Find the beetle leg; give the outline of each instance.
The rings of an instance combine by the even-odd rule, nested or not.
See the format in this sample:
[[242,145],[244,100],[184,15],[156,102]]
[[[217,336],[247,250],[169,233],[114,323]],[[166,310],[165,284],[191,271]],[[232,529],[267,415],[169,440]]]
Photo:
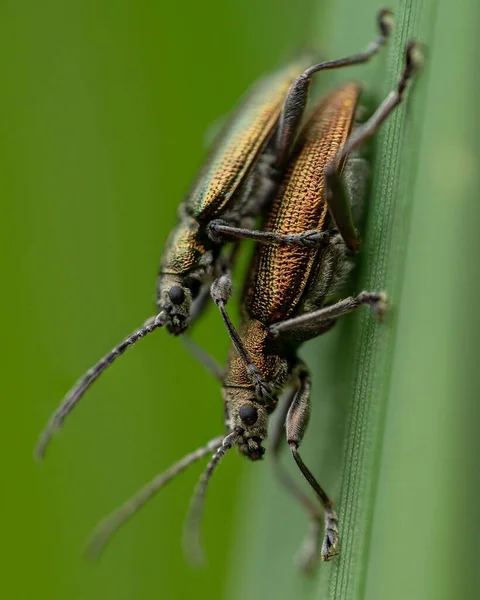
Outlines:
[[277,133],[275,153],[276,157],[275,167],[281,171],[286,165],[293,142],[299,129],[307,102],[309,89],[312,76],[319,71],[335,69],[367,62],[376,54],[389,38],[392,26],[392,14],[390,10],[383,8],[378,11],[377,16],[378,35],[375,41],[371,42],[365,51],[345,58],[325,62],[314,65],[297,78],[290,88],[286,98]]
[[286,333],[301,328],[310,328],[314,331],[323,332],[325,329],[325,325],[343,315],[353,311],[362,305],[370,305],[374,313],[381,318],[386,310],[387,298],[385,292],[370,292],[364,291],[354,297],[348,297],[334,304],[275,324],[269,327],[269,331],[272,337],[276,338]]
[[295,234],[281,234],[274,232],[268,232],[235,227],[231,226],[224,221],[217,219],[210,222],[208,226],[208,231],[209,235],[214,241],[222,243],[231,239],[249,239],[266,244],[279,244],[294,245],[307,248],[316,248],[328,242],[334,232],[330,231],[311,230]]
[[270,435],[270,454],[275,475],[280,483],[304,508],[309,515],[310,519],[309,530],[298,556],[298,566],[304,571],[309,574],[318,561],[319,551],[319,540],[322,523],[322,514],[318,507],[301,491],[293,479],[280,461],[280,452],[282,443],[284,440],[284,427],[288,412],[298,391],[298,387],[291,391],[288,397],[281,403],[280,410],[280,414],[276,415]]
[[396,89],[391,92],[370,118],[364,123],[356,128],[346,141],[342,149],[334,160],[325,169],[327,202],[338,229],[349,249],[356,250],[358,246],[358,238],[353,222],[350,202],[337,168],[342,165],[350,153],[376,132],[384,121],[403,100],[405,90],[408,82],[413,76],[420,66],[422,59],[419,47],[413,40],[407,43],[405,65],[398,82]]
[[276,404],[276,400],[272,397],[270,387],[254,364],[237,330],[231,321],[225,307],[232,292],[232,281],[229,273],[226,273],[213,282],[211,288],[211,293],[212,297],[220,311],[229,335],[235,348],[245,365],[249,376],[254,384],[256,394],[258,398],[267,400]]
[[[337,554],[338,534],[337,516],[330,498],[319,484],[303,461],[298,451],[299,446],[303,439],[310,418],[310,375],[307,368],[303,363],[298,363],[297,368],[297,374],[299,381],[299,386],[288,411],[285,424],[287,441],[294,459],[301,472],[319,499],[325,511],[324,524],[324,537],[321,550],[321,560],[327,561]],[[305,550],[309,553],[303,557],[309,567],[313,558],[311,554],[316,545],[309,540],[309,545]],[[315,530],[312,522],[312,532]]]
[[[280,234],[276,232],[255,230],[249,227],[239,227],[231,225],[227,220],[219,219],[213,219],[207,226],[207,233],[214,242],[221,244],[234,240],[249,239],[265,244],[281,244],[297,246],[308,248],[317,248],[323,246],[333,235],[335,231],[328,231],[310,230],[293,234]],[[366,182],[368,178],[368,166],[365,160],[356,156],[349,156],[342,171],[342,181],[348,194],[348,206],[351,206],[357,218],[357,213],[362,213]],[[356,223],[360,222],[361,218],[355,219]]]

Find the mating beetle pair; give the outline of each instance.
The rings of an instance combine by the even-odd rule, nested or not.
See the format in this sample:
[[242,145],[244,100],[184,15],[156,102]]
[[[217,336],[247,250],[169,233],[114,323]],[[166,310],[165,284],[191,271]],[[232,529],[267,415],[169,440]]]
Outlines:
[[[344,59],[322,63],[306,69],[298,62],[255,86],[231,122],[180,210],[180,222],[170,236],[162,261],[157,291],[158,314],[108,354],[79,381],[54,415],[36,450],[41,457],[51,437],[89,386],[128,346],[164,324],[173,335],[181,333],[200,314],[210,290],[234,344],[225,373],[221,378],[226,414],[227,435],[216,438],[159,476],[102,525],[92,545],[97,552],[113,532],[167,481],[194,461],[210,453],[214,454],[197,488],[187,531],[188,551],[198,551],[198,526],[207,483],[220,458],[236,443],[241,452],[253,460],[261,459],[268,420],[284,387],[291,387],[293,392],[282,405],[288,443],[298,467],[325,507],[325,535],[321,550],[322,559],[327,560],[337,552],[337,523],[331,502],[300,457],[298,449],[308,422],[310,380],[307,368],[296,356],[298,345],[330,328],[338,316],[366,303],[379,312],[383,309],[383,294],[364,292],[356,297],[332,303],[351,267],[351,256],[359,242],[351,214],[351,196],[364,165],[355,152],[358,145],[370,136],[401,101],[405,86],[417,66],[414,45],[409,43],[405,68],[396,89],[366,123],[353,129],[360,87],[349,83],[328,94],[317,106],[303,130],[298,134],[313,73],[367,61],[385,42],[390,31],[390,11],[379,12],[379,38],[363,53]],[[244,291],[244,321],[238,333],[224,308],[231,292],[230,266],[236,252],[220,253],[225,240],[251,238],[261,243],[255,254]],[[280,479],[308,510],[314,524],[304,563],[308,567],[317,559],[320,516],[318,508],[302,493],[274,460]],[[277,459],[282,430],[273,433],[273,457]],[[252,229],[259,214],[265,215],[262,231]]]
[[[383,9],[378,14],[379,37],[363,53],[343,59],[325,62],[306,68],[310,61],[304,58],[265,78],[253,86],[223,131],[215,147],[179,210],[179,222],[169,237],[162,258],[157,286],[157,314],[149,319],[145,326],[133,333],[104,357],[79,380],[54,414],[42,435],[36,450],[37,457],[42,459],[53,433],[57,430],[88,388],[113,361],[138,340],[163,325],[174,335],[182,333],[201,313],[209,294],[209,287],[214,278],[221,276],[230,267],[235,253],[228,257],[221,253],[225,238],[252,239],[266,243],[302,243],[303,235],[286,236],[249,229],[256,217],[264,212],[283,173],[306,107],[311,79],[316,72],[366,62],[375,54],[386,41],[390,32],[390,11]],[[352,240],[355,234],[351,222],[343,225]],[[341,211],[334,211],[336,223],[345,223]]]

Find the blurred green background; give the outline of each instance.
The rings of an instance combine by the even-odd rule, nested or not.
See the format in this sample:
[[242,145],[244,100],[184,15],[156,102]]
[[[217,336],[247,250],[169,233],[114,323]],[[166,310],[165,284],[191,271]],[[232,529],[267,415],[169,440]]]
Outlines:
[[[161,332],[139,343],[94,386],[53,444],[45,464],[36,465],[31,455],[38,433],[68,388],[94,361],[152,313],[156,270],[164,241],[175,220],[175,210],[204,156],[209,127],[229,111],[251,81],[312,43],[332,58],[361,50],[374,35],[375,0],[261,0],[167,3],[150,0],[4,1],[0,4],[2,91],[0,98],[2,222],[2,396],[1,593],[4,598],[22,599],[265,598],[478,598],[478,576],[471,567],[478,558],[478,334],[478,133],[478,2],[469,0],[450,3],[433,0],[391,2],[396,15],[395,35],[385,54],[369,66],[321,77],[323,85],[350,77],[367,79],[372,96],[379,101],[390,89],[400,69],[404,42],[412,35],[428,44],[427,66],[408,103],[386,126],[376,141],[370,213],[356,286],[388,289],[393,307],[389,322],[379,327],[364,313],[349,317],[331,334],[308,345],[304,354],[315,372],[314,415],[304,447],[312,468],[338,503],[342,524],[342,555],[307,581],[293,569],[292,558],[306,525],[303,514],[272,481],[267,464],[244,464],[236,455],[227,457],[209,491],[204,533],[209,560],[206,570],[191,570],[183,560],[180,543],[182,522],[199,468],[194,468],[169,486],[121,532],[98,564],[85,564],[80,553],[85,539],[98,520],[164,467],[223,430],[219,387],[174,339]],[[222,362],[229,343],[213,310],[194,333]]]

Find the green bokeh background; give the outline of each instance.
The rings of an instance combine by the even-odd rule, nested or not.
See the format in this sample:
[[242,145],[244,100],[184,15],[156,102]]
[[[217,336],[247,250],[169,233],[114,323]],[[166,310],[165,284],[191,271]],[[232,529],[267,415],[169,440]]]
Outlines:
[[[350,317],[334,333],[308,346],[305,354],[315,372],[314,418],[305,443],[306,456],[351,522],[345,525],[343,556],[306,582],[292,568],[292,556],[306,524],[302,514],[272,481],[266,464],[248,465],[232,454],[218,472],[209,494],[204,534],[210,565],[204,570],[191,570],[182,559],[180,530],[198,468],[180,477],[123,529],[99,564],[86,564],[80,556],[84,540],[96,522],[158,471],[223,430],[219,387],[176,340],[161,332],[145,339],[97,382],[53,445],[45,464],[35,465],[31,454],[39,431],[67,389],[87,367],[152,313],[155,275],[163,243],[175,220],[175,210],[204,155],[208,132],[254,79],[313,42],[331,58],[360,50],[372,36],[376,1],[246,0],[170,3],[146,0],[3,1],[0,5],[0,54],[3,58],[0,127],[2,214],[2,460],[0,592],[4,598],[41,600],[182,598],[475,598],[475,573],[470,567],[478,557],[478,506],[475,500],[478,454],[478,252],[478,45],[475,38],[479,15],[476,0],[427,0],[392,2],[398,22],[390,49],[371,66],[322,78],[324,82],[364,76],[378,100],[389,90],[400,67],[402,45],[411,35],[428,43],[428,64],[409,107],[379,136],[370,215],[358,286],[386,287],[393,298],[393,317],[380,331],[365,315]],[[214,311],[197,328],[194,337],[223,361],[229,342]],[[357,441],[362,453],[348,454]],[[362,373],[370,386],[361,391]]]

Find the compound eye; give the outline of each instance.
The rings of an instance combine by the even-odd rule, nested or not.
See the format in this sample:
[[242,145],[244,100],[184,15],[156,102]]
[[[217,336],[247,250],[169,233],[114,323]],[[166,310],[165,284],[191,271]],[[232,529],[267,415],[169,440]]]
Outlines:
[[258,413],[257,408],[250,404],[243,404],[239,410],[239,414],[240,418],[245,425],[250,426],[254,425],[256,422],[258,417]]
[[168,294],[170,299],[173,304],[179,305],[183,303],[185,299],[185,293],[182,287],[178,286],[174,286],[169,290]]

